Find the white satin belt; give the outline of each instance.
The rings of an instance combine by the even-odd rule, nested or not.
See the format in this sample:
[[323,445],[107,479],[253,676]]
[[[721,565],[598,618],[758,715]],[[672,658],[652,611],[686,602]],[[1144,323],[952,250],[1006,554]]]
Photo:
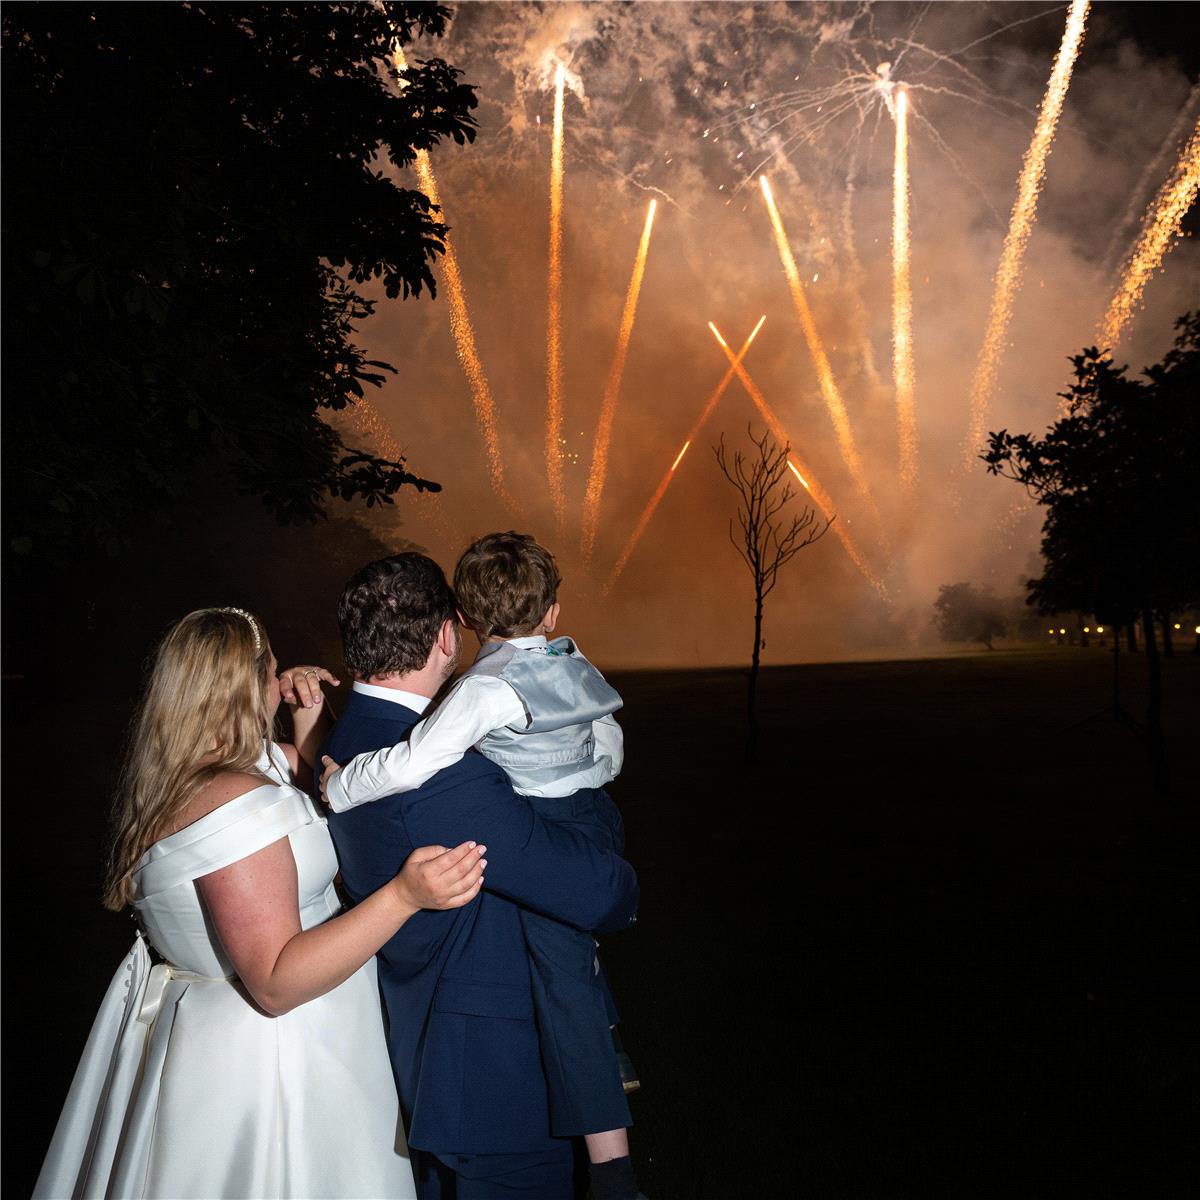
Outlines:
[[[208,983],[233,983],[234,979],[223,977],[211,977],[188,971],[166,962],[154,965],[149,972],[136,1020],[147,1026],[152,1026],[160,1010],[167,985],[173,980],[185,982]],[[142,953],[146,954],[144,940],[139,932],[139,941]]]

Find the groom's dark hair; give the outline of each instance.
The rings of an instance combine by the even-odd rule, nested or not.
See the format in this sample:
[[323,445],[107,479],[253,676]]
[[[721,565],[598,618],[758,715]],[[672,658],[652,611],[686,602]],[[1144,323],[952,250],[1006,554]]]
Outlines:
[[374,561],[357,571],[347,583],[339,601],[337,614],[346,665],[365,680],[373,676],[410,673],[424,666],[445,620],[456,621],[455,598],[439,565],[423,554],[409,552]]

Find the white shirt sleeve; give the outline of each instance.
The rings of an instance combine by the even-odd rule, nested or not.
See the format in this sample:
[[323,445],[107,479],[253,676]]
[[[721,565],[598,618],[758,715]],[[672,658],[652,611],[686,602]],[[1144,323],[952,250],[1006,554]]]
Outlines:
[[462,678],[437,708],[414,726],[407,741],[369,754],[358,755],[331,775],[326,787],[326,797],[332,810],[338,812],[421,786],[440,770],[457,761],[489,732],[511,724],[524,725],[528,719],[523,703],[510,685],[495,677],[479,675]]

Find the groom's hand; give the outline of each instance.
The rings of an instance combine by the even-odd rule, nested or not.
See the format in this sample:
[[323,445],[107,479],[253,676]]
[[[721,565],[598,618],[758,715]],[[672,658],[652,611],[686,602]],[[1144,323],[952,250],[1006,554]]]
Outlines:
[[280,672],[278,677],[281,699],[292,707],[312,708],[321,706],[325,700],[321,687],[322,680],[336,686],[340,686],[340,680],[325,668],[312,665],[299,665]]
[[320,780],[320,798],[327,806],[329,802],[327,795],[327,785],[329,780],[334,773],[340,769],[340,765],[327,755],[322,756],[322,772]]

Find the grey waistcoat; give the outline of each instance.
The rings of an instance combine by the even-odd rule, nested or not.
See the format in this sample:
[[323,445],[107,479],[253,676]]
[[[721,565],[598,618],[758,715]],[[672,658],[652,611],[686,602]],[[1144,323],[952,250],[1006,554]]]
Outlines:
[[548,643],[553,654],[515,647],[506,642],[486,643],[466,675],[494,675],[512,686],[525,708],[527,723],[522,729],[510,726],[489,732],[478,746],[485,756],[504,768],[515,788],[539,787],[579,772],[594,760],[593,721],[618,710],[623,702],[619,694],[607,683],[599,671],[582,656],[571,639],[563,636]]

